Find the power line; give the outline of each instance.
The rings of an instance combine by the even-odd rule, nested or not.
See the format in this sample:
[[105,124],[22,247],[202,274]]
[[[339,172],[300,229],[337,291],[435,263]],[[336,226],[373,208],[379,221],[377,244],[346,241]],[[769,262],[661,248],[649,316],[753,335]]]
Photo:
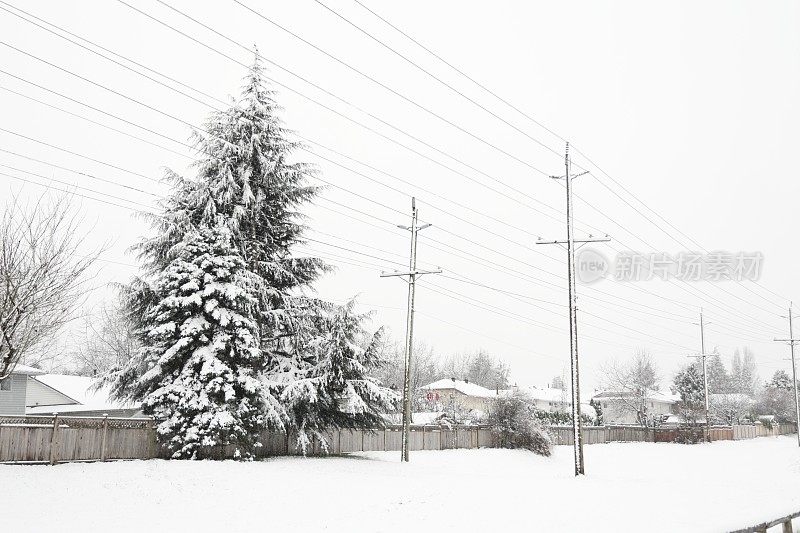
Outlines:
[[92,192],[96,194],[100,194],[116,200],[126,202],[140,206],[147,209],[151,209],[152,206],[132,200],[107,193],[103,193],[90,188],[67,182],[51,177],[46,176],[33,172],[21,169],[0,163],[0,167],[6,168],[26,174],[72,187]]
[[[190,156],[159,144],[148,140],[125,131],[78,114],[36,98],[19,92],[4,86],[0,85],[0,89],[26,99],[82,120],[137,140],[172,153],[185,158],[190,158]],[[153,179],[148,177],[146,179]]]
[[412,66],[438,82],[442,85],[513,129],[547,150],[560,157],[560,154],[555,150],[495,113],[467,95],[418,64],[368,32],[353,22],[319,0],[312,0],[331,13],[369,38],[399,57]]
[[[199,129],[198,127],[197,129]],[[473,240],[472,242],[474,242]],[[179,118],[179,120],[180,120],[180,119]]]
[[[126,209],[135,212],[139,212],[139,211],[131,207],[113,202],[108,201],[67,190],[55,187],[17,176],[0,172],[0,175],[24,182],[40,186],[44,188],[91,200]],[[96,194],[102,194],[101,192]]]
[[477,81],[468,75],[462,70],[455,66],[411,36],[374,11],[358,0],[353,1],[363,8],[408,39],[459,74],[501,102],[563,142],[567,142],[567,140],[556,133],[540,122],[517,107],[507,100],[503,98],[483,84]]
[[[381,16],[358,0],[353,0],[360,6],[411,41],[483,90],[548,132],[563,141],[567,140],[506,100],[447,61],[442,57]],[[646,208],[675,230],[707,252],[699,243],[681,231],[666,219],[637,197],[584,154],[580,150],[576,149],[585,159]],[[336,12],[335,14],[380,44],[401,57],[441,83],[445,83],[437,77],[407,58],[340,15]],[[598,179],[600,183],[638,213],[682,246],[685,245],[667,233],[661,225],[657,224],[628,202],[606,184]],[[773,304],[773,302],[756,293],[744,284],[740,283],[748,291]],[[777,294],[757,282],[755,283],[771,293],[784,299],[786,298]],[[319,0],[315,1],[333,13],[333,10],[323,4]]]
[[92,179],[131,190],[154,197],[159,198],[161,196],[148,191],[119,182],[103,178],[84,172],[72,169],[50,162],[28,156],[12,151],[0,148],[0,152],[8,153],[17,157],[63,170]]
[[[440,120],[511,159],[544,176],[549,175],[537,167],[464,128],[394,89],[309,41],[296,33],[284,27],[258,11],[237,0],[231,0],[252,13],[311,47],[350,70],[356,73],[430,115]],[[167,5],[163,0],[156,0],[160,3]]]
[[[163,5],[214,34],[243,49],[283,71],[342,103],[405,136],[429,148],[455,162],[483,176],[521,196],[552,210],[558,211],[529,194],[506,183],[502,180],[485,172],[408,132],[394,125],[287,68],[256,51],[225,35],[173,6],[159,0]],[[522,201],[517,197],[498,190],[433,158],[370,127],[273,78],[265,76],[267,80],[344,119],[434,164],[525,207],[538,211],[537,209]],[[122,1],[118,0],[128,7],[155,22],[215,53],[247,69],[251,67],[214,47],[135,7]]]

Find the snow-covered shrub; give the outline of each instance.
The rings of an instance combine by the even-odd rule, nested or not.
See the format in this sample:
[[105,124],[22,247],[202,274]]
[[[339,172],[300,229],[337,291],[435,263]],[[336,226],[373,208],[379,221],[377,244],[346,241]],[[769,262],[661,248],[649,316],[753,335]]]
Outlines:
[[519,393],[494,399],[491,404],[487,421],[500,447],[507,448],[523,448],[544,456],[550,456],[552,451],[552,441],[551,437],[535,416],[535,410],[531,402],[522,394]]
[[679,428],[673,442],[683,444],[697,444],[705,441],[705,430],[701,427],[687,427],[689,426]]

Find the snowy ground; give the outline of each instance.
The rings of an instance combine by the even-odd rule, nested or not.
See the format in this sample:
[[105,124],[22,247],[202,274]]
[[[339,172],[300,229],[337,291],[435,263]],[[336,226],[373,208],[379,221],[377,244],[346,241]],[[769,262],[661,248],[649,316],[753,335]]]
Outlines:
[[800,510],[800,453],[794,436],[692,446],[644,443],[618,443],[586,446],[587,477],[578,480],[572,476],[572,447],[557,446],[554,457],[542,459],[527,452],[489,449],[415,452],[409,465],[399,464],[398,453],[371,453],[350,457],[324,458],[277,458],[257,463],[143,461],[45,466],[0,466],[0,531],[43,532],[139,531],[214,532],[262,531],[483,531],[638,531],[657,532],[723,531]]

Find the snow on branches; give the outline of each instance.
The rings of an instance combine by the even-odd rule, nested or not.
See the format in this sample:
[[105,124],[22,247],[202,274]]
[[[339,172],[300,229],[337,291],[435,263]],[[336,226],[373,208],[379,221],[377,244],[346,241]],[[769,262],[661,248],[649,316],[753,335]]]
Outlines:
[[381,385],[379,381],[369,375],[382,363],[379,354],[381,330],[369,335],[363,325],[369,315],[354,313],[355,299],[342,306],[330,304],[316,300],[307,300],[298,330],[299,350],[302,356],[295,379],[286,384],[280,399],[289,414],[292,428],[297,436],[297,448],[305,454],[315,440],[325,449],[329,447],[323,430],[334,428],[380,428],[386,423],[382,415],[392,410],[399,399],[397,393]]
[[160,302],[147,313],[152,325],[147,330],[148,343],[142,352],[146,369],[133,386],[142,397],[144,411],[159,419],[157,431],[175,458],[200,458],[226,446],[233,446],[236,457],[250,457],[260,433],[270,423],[281,423],[282,408],[259,378],[259,374],[266,364],[264,353],[259,349],[258,330],[252,313],[256,300],[242,260],[232,243],[229,231],[222,226],[187,234],[179,245],[174,259],[152,284]]

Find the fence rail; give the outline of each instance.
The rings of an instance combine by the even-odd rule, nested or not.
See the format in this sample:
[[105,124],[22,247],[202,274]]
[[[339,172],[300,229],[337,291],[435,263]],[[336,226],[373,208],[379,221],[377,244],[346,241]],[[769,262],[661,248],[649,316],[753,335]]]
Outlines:
[[[153,420],[148,418],[83,417],[42,416],[0,416],[0,463],[49,463],[135,459],[165,458],[169,455],[158,444]],[[412,451],[427,450],[465,449],[497,446],[489,428],[482,426],[412,426],[409,445]],[[381,430],[332,430],[327,433],[328,453],[335,454],[366,451],[399,451],[401,447],[401,426],[392,426]],[[649,428],[630,426],[592,426],[583,428],[584,444],[597,444],[611,442],[670,442],[675,440],[679,433],[677,429]],[[794,425],[786,424],[769,428],[762,426],[732,426],[711,428],[711,440],[736,440],[796,432]],[[295,447],[295,435],[271,431],[262,434],[261,445],[256,452],[257,457],[300,454]],[[554,445],[573,445],[572,429],[568,427],[550,427]],[[318,443],[308,453],[315,455],[326,453]],[[230,456],[229,450],[220,450],[220,456]]]
[[800,517],[800,511],[799,511],[792,514],[752,526],[740,529],[730,532],[731,533],[766,533],[769,528],[779,525],[782,525],[782,533],[793,533],[793,519]]
[[[8,417],[0,416],[0,463],[49,463],[135,459],[167,458],[168,454],[157,442],[153,419],[148,418],[74,417],[60,417],[30,416]],[[495,446],[495,442],[489,429],[481,426],[412,426],[409,443],[411,451],[424,450],[463,449]],[[392,426],[385,429],[373,430],[331,430],[325,435],[328,445],[327,452],[317,442],[309,453],[315,455],[327,453],[336,454],[366,451],[399,451],[401,447],[401,426]],[[261,445],[256,452],[257,457],[300,454],[295,447],[295,435],[272,431],[262,433]],[[220,456],[232,456],[227,450],[220,450]]]
[[[647,428],[636,426],[588,426],[583,428],[583,444],[591,444],[613,442],[675,442],[682,434],[686,434],[688,430],[676,428]],[[712,441],[727,440],[740,440],[766,436],[777,436],[796,432],[796,426],[792,424],[775,424],[770,428],[760,425],[713,426],[710,430],[710,437]],[[555,445],[572,445],[574,441],[572,427],[551,427],[549,429]],[[703,427],[696,430],[703,433]]]

